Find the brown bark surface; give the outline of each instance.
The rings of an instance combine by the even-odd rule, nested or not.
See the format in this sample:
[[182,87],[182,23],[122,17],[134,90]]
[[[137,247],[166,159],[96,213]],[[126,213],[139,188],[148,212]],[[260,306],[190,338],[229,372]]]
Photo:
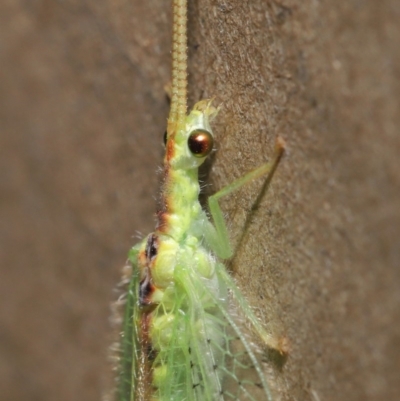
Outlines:
[[[398,398],[400,361],[400,161],[400,3],[396,0],[301,1],[289,0],[190,0],[189,28],[190,101],[215,96],[222,107],[214,127],[218,150],[206,169],[210,194],[271,157],[275,136],[281,134],[287,142],[287,152],[269,188],[250,211],[263,183],[257,181],[222,203],[238,253],[229,265],[258,314],[277,333],[289,337],[291,350],[284,367],[271,371],[271,382],[278,400],[386,401]],[[171,16],[169,0],[6,0],[0,3],[0,180],[1,196],[0,223],[0,399],[5,401],[98,400],[112,386],[107,356],[113,333],[108,319],[115,288],[129,247],[136,242],[136,232],[148,233],[153,227],[158,180],[156,172],[163,155],[162,141],[168,109],[164,86],[169,81]]]

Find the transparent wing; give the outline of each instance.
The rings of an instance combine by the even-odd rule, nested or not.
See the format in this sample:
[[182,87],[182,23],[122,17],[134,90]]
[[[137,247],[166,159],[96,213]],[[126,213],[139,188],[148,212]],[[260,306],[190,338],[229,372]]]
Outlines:
[[[256,341],[252,341],[256,332],[264,345],[267,336],[230,276],[222,264],[217,264],[215,279],[204,279],[193,269],[188,268],[175,282],[176,296],[173,307],[168,314],[174,318],[167,331],[163,330],[157,331],[157,336],[168,336],[167,345],[163,351],[158,353],[153,365],[157,379],[154,400],[162,401],[272,401],[272,397],[264,372],[265,368],[261,359],[262,353]],[[118,401],[132,401],[141,394],[141,385],[138,381],[140,365],[140,348],[136,321],[139,314],[137,299],[139,280],[137,266],[133,265],[126,301],[121,342],[121,359],[119,379]],[[163,314],[163,305],[159,305],[159,313]]]
[[197,401],[272,401],[271,391],[266,380],[261,359],[261,352],[256,343],[251,340],[257,330],[253,328],[249,329],[247,309],[250,309],[222,264],[217,264],[218,290],[217,294],[210,286],[209,280],[194,277],[192,272],[192,278],[187,281],[187,293],[192,299],[190,303],[194,306],[190,311],[194,324],[190,325],[190,365],[193,396],[186,399]]
[[131,255],[130,260],[132,264],[132,270],[127,293],[123,319],[120,343],[120,353],[121,357],[119,370],[118,385],[118,401],[132,401],[134,398],[134,394],[137,384],[137,377],[138,361],[139,347],[137,327],[135,323],[136,318],[139,312],[138,307],[137,296],[139,289],[139,272],[136,263],[136,255]]

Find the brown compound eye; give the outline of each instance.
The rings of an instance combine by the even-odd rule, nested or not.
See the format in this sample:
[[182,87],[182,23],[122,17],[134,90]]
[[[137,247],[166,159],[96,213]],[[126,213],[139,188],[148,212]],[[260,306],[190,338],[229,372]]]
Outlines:
[[207,156],[212,150],[214,141],[213,137],[211,133],[205,130],[199,129],[195,129],[190,135],[188,139],[188,145],[189,149],[194,156],[199,158],[203,158]]

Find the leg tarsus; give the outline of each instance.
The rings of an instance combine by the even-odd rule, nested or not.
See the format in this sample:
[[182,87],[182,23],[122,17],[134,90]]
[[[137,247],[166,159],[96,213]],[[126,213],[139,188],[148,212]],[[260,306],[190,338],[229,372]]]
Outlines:
[[218,262],[217,269],[217,273],[219,277],[232,292],[233,296],[240,308],[244,313],[244,315],[260,338],[265,346],[265,347],[278,353],[283,356],[287,355],[290,347],[288,339],[285,337],[278,337],[267,332],[263,327],[254,313],[251,307],[246,300],[227,271],[224,265]]

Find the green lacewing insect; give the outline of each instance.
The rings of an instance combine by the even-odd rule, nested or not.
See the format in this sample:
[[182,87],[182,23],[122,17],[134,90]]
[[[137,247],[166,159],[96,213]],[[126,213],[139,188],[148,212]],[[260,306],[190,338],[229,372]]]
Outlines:
[[[285,353],[284,345],[265,331],[224,266],[219,260],[231,257],[232,252],[223,215],[218,201],[259,176],[273,174],[284,152],[284,141],[278,137],[274,158],[270,161],[219,191],[207,200],[211,221],[198,201],[199,192],[198,169],[213,149],[213,135],[210,123],[218,113],[211,100],[201,100],[187,116],[187,88],[186,41],[187,7],[186,0],[174,0],[172,89],[171,108],[168,120],[161,199],[156,230],[131,249],[129,256],[130,268],[126,278],[128,290],[124,300],[125,304],[120,342],[120,362],[117,395],[119,401],[180,401],[273,400],[249,332],[258,336],[264,346]],[[240,320],[244,321],[248,329],[241,329]]]

